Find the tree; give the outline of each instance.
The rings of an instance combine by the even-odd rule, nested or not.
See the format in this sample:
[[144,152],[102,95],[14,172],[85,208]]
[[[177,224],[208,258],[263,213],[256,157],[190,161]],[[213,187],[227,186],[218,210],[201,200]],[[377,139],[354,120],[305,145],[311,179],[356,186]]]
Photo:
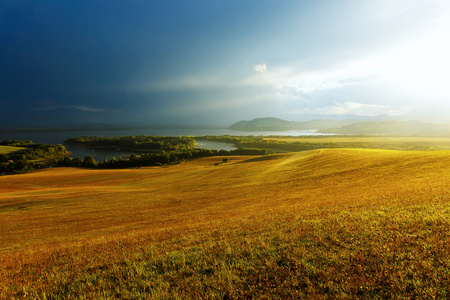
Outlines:
[[93,167],[97,164],[96,163],[92,155],[88,155],[86,156],[85,157],[85,158],[83,162],[83,167]]
[[72,166],[76,167],[80,167],[82,165],[83,161],[80,157],[74,157],[76,158],[72,159]]
[[60,165],[65,166],[72,166],[72,158],[68,156],[63,156],[65,157],[61,160],[60,161]]

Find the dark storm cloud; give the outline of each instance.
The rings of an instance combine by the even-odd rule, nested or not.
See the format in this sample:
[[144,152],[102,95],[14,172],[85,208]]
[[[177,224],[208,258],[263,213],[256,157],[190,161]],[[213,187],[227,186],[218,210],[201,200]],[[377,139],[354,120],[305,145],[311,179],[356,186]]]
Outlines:
[[259,116],[295,116],[294,112],[312,112],[321,109],[327,112],[360,112],[378,110],[382,113],[405,110],[404,98],[412,108],[422,105],[425,99],[438,107],[444,106],[449,91],[445,83],[449,77],[447,51],[450,47],[441,37],[450,32],[450,26],[445,16],[450,7],[443,2],[418,0],[397,2],[345,1],[338,4],[334,1],[195,1],[83,1],[0,1],[0,99],[3,110],[2,123],[54,126],[58,124],[97,121],[114,123],[123,122],[145,122],[149,123],[218,122],[224,124]]

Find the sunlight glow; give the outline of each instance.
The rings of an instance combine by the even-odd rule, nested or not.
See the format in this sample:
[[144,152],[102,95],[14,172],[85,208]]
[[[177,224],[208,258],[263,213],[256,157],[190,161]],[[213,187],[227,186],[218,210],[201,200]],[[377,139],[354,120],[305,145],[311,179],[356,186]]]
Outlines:
[[405,83],[414,89],[420,89],[424,90],[428,93],[437,94],[450,92],[450,61],[448,54],[450,51],[450,40],[441,35],[433,36],[421,42],[409,45],[385,61],[386,65],[390,67],[392,79],[397,79]]

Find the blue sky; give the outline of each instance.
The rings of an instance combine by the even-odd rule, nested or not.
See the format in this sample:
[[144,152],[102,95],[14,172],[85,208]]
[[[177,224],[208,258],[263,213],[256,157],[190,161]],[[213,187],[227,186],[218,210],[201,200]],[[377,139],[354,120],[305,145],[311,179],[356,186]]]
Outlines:
[[310,1],[267,0],[141,1],[24,1],[5,0],[0,2],[0,100],[2,111],[0,126],[56,126],[87,122],[169,124],[205,124],[228,125],[240,120],[271,116],[291,120],[311,119],[319,115],[339,115],[352,114],[370,116],[382,114],[397,115],[440,121],[449,121],[450,97],[450,3],[444,0]]

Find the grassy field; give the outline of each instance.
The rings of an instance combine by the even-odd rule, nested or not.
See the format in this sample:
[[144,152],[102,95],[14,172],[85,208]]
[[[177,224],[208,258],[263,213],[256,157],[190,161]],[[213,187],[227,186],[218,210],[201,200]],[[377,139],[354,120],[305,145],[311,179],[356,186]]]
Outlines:
[[369,136],[333,135],[315,135],[313,136],[300,136],[266,137],[264,138],[269,140],[290,141],[322,142],[333,142],[337,143],[358,141],[363,142],[373,143],[382,142],[406,142],[419,143],[440,144],[450,146],[450,138],[436,137],[411,137],[403,136],[399,137],[393,136]]
[[450,151],[402,151],[347,149],[324,149],[258,157],[230,156],[225,164],[220,157],[211,157],[169,166],[119,170],[93,170],[73,168],[59,168],[21,175],[4,176],[0,178],[0,299],[74,299],[354,299],[448,299],[450,295]]
[[349,135],[345,136],[344,135],[340,136],[328,135],[330,136],[295,136],[273,137],[266,137],[263,139],[282,142],[295,143],[324,144],[330,144],[340,148],[344,147],[351,148],[362,145],[366,148],[381,149],[391,148],[393,150],[421,150],[428,147],[428,150],[450,150],[450,138],[442,137],[416,137],[394,136],[353,136]]
[[7,154],[17,151],[26,149],[27,148],[21,147],[6,146],[0,145],[0,154]]

